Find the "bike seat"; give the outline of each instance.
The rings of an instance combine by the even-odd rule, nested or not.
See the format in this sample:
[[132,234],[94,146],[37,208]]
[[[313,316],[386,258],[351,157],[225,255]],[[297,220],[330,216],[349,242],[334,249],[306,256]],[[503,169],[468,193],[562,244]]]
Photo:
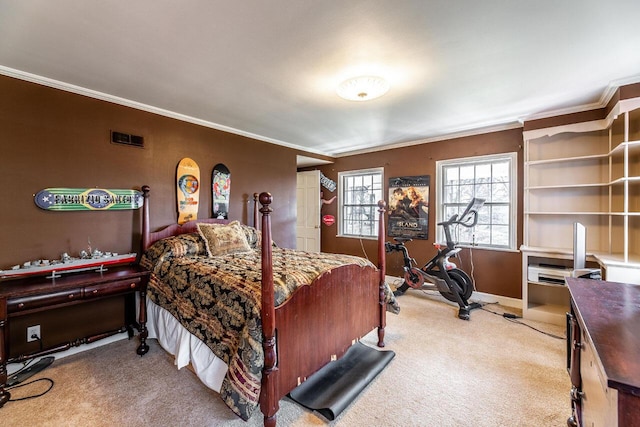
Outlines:
[[394,240],[400,243],[403,243],[408,242],[413,240],[412,238],[406,237],[395,237]]

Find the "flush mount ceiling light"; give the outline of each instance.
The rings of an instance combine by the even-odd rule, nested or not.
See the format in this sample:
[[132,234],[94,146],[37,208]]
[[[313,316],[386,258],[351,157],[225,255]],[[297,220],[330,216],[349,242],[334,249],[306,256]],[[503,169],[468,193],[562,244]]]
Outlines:
[[358,101],[367,101],[383,96],[389,89],[389,85],[387,81],[379,77],[373,76],[361,76],[359,77],[351,78],[341,83],[337,89],[337,94],[341,97],[347,100]]

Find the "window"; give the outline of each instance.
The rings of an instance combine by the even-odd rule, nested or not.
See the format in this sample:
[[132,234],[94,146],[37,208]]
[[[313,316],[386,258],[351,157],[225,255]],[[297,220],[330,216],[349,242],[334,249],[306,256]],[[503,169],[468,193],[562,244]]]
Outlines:
[[[470,228],[458,225],[455,239],[462,245],[470,245],[506,249],[516,249],[516,201],[517,153],[503,154],[442,161],[436,162],[438,182],[436,222],[444,221],[453,215],[461,213],[473,197],[484,198],[485,202],[479,213],[477,226]],[[442,227],[438,227],[438,241],[444,241]]]
[[338,201],[339,231],[339,236],[377,238],[378,232],[379,215],[377,202],[383,199],[383,168],[342,172],[338,174],[339,197]]

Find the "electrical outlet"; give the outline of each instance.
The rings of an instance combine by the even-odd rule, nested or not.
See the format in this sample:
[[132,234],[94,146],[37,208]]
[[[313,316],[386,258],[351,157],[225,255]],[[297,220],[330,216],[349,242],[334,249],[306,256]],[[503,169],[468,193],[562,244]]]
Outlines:
[[34,335],[41,339],[42,338],[41,333],[40,325],[34,325],[36,326],[31,326],[27,328],[27,342],[30,342],[37,341],[37,338],[33,338]]

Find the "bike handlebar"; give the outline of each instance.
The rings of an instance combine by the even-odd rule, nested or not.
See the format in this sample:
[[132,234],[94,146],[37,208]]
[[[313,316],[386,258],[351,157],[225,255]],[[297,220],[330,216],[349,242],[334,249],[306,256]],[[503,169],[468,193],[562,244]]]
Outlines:
[[[478,211],[471,211],[466,214],[464,219],[457,220],[459,215],[455,214],[446,221],[437,223],[437,225],[445,226],[459,224],[468,228],[472,227],[477,225],[478,219]],[[468,221],[472,219],[471,223]]]
[[472,227],[476,225],[478,221],[478,212],[475,210],[469,212],[466,216],[457,222],[459,224],[464,226],[468,228]]
[[477,198],[473,198],[469,203],[462,214],[458,220],[458,214],[454,214],[448,221],[441,222],[436,225],[448,226],[451,225],[458,224],[462,225],[468,228],[473,227],[477,224],[478,220],[478,212],[483,205],[484,205],[485,199]]

